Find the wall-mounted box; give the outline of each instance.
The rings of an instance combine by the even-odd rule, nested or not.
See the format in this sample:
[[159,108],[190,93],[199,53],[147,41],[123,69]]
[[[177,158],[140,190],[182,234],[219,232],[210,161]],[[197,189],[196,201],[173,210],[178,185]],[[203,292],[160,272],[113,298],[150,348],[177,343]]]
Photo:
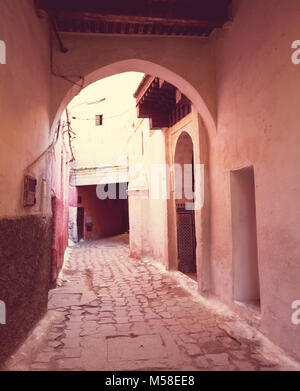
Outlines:
[[32,206],[36,204],[36,189],[37,181],[34,177],[30,175],[26,175],[24,179],[24,206]]

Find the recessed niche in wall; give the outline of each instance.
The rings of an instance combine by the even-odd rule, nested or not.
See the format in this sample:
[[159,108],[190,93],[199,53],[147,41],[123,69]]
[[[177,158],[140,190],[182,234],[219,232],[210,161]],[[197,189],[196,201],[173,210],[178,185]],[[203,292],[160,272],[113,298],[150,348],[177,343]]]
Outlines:
[[235,301],[242,302],[251,306],[255,306],[256,309],[260,308],[260,291],[258,265],[257,238],[256,221],[255,186],[254,175],[254,171],[253,167],[248,167],[230,172],[231,193],[232,226],[233,274],[233,296]]

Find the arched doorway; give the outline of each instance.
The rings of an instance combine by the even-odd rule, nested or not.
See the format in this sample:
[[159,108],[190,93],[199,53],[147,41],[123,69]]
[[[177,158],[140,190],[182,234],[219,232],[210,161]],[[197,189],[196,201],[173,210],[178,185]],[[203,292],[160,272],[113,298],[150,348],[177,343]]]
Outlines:
[[187,132],[183,131],[177,141],[174,160],[175,166],[175,198],[176,215],[177,237],[178,270],[196,279],[196,274],[197,270],[196,265],[196,245],[195,222],[194,199],[194,153],[193,142],[190,136]]
[[[85,87],[97,81],[113,75],[128,72],[141,72],[148,74],[157,76],[177,87],[192,103],[193,109],[196,114],[193,122],[194,126],[193,136],[192,137],[195,168],[199,163],[205,165],[205,201],[201,210],[195,210],[193,219],[195,226],[195,230],[194,235],[197,239],[198,247],[196,253],[198,276],[199,292],[208,292],[210,283],[209,264],[210,264],[209,253],[210,244],[209,237],[210,226],[208,165],[209,155],[209,146],[211,142],[216,136],[216,125],[213,113],[214,112],[208,104],[206,87],[199,94],[199,84],[191,81],[181,76],[181,72],[177,73],[170,67],[162,66],[157,63],[138,58],[129,59],[113,62],[98,68],[96,67],[98,59],[93,59],[94,66],[89,67],[90,72],[85,73],[85,69],[80,73],[84,75],[79,83],[79,78],[70,88],[70,83],[55,77],[54,81],[53,96],[52,130],[53,135],[62,112],[71,100]],[[167,241],[164,246],[164,251],[166,255],[164,263],[168,270],[173,270],[178,268],[177,261],[176,212],[173,199],[168,200],[166,233]],[[166,153],[167,164],[173,165],[174,161],[174,155]],[[202,185],[202,179],[199,184],[199,179],[195,178],[195,185],[196,193]],[[165,140],[167,149],[171,140]],[[174,135],[174,139],[177,139],[177,135]]]

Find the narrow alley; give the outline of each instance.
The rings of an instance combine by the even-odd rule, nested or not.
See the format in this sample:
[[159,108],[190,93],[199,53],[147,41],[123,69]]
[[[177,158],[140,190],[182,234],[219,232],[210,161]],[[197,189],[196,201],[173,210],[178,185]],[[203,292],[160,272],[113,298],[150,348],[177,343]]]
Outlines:
[[49,292],[48,311],[21,347],[7,362],[5,370],[50,370],[54,371],[73,370],[181,370],[226,371],[230,370],[245,371],[260,370],[267,371],[300,369],[271,344],[228,311],[216,311],[207,304],[205,299],[200,299],[195,288],[195,296],[183,288],[181,278],[185,279],[192,289],[198,284],[182,274],[163,271],[162,267],[151,259],[137,260],[129,257],[128,235],[127,234],[91,242],[80,243],[67,250],[66,260],[59,281],[59,286]]
[[[299,140],[300,61],[299,0],[71,0],[0,0],[0,373],[19,371],[99,371],[98,377],[105,376],[105,371],[127,371],[166,372],[195,370],[195,380],[209,370],[213,378],[217,372],[260,372],[300,371],[300,145]],[[194,387],[200,389],[201,379]]]

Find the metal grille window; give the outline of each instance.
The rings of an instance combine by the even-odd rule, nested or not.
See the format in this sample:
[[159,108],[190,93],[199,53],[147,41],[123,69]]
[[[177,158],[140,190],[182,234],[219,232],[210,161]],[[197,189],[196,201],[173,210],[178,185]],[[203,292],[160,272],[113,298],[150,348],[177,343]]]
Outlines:
[[184,273],[196,273],[196,244],[195,231],[194,210],[186,210],[185,204],[176,204],[177,218],[177,235],[178,255],[179,261],[178,270]]
[[103,116],[102,114],[100,115],[96,115],[95,118],[95,122],[96,126],[102,126],[103,124]]

